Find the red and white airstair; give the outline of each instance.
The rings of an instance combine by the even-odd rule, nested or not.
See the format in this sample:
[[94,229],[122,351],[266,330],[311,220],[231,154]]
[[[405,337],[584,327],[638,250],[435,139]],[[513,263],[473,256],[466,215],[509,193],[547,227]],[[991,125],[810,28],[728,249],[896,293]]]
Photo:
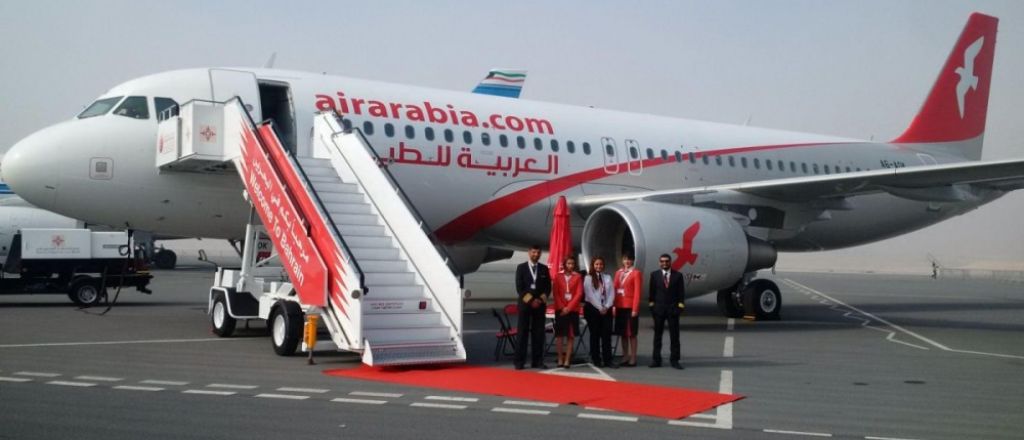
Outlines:
[[[295,352],[303,332],[304,315],[318,314],[338,349],[361,353],[364,364],[389,365],[464,362],[466,355],[462,340],[463,291],[458,280],[427,235],[420,220],[401,195],[393,180],[381,169],[365,138],[357,131],[345,131],[336,113],[322,113],[315,115],[311,157],[294,157],[284,148],[271,123],[254,124],[241,101],[236,98],[224,103],[193,101],[182,106],[180,114],[160,122],[160,149],[156,160],[161,172],[231,172],[224,159],[230,160],[245,184],[245,196],[252,205],[240,269],[219,268],[208,300],[214,333],[229,337],[238,319],[267,319],[276,353],[286,355]],[[207,128],[220,134],[211,147],[202,134]],[[176,151],[164,154],[163,142],[170,142]]]

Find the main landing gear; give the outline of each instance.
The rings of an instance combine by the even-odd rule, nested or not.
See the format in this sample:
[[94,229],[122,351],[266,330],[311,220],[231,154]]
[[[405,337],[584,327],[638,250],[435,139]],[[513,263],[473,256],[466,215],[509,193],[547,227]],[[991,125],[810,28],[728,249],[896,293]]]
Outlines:
[[718,291],[717,296],[717,301],[719,309],[724,316],[732,318],[740,318],[762,320],[779,320],[782,301],[780,290],[773,281],[765,279],[755,279],[745,284],[741,282],[731,288]]

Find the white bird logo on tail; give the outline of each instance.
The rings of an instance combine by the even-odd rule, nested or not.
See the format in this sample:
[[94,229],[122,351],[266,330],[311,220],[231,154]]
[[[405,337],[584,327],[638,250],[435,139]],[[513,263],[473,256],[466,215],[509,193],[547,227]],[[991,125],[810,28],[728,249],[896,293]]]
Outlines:
[[963,66],[955,68],[955,73],[961,76],[956,88],[959,112],[961,119],[964,117],[964,101],[966,93],[970,90],[976,90],[978,83],[978,76],[974,75],[974,61],[983,46],[984,40],[983,36],[977,40],[965,49],[964,56]]

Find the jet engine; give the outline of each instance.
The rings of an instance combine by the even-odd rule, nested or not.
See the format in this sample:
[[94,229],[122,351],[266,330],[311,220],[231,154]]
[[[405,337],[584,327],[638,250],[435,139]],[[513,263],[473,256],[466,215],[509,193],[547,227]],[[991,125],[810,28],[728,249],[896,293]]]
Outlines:
[[769,243],[748,236],[732,214],[723,211],[682,205],[641,201],[628,201],[604,205],[593,212],[587,219],[582,236],[583,259],[588,262],[601,255],[610,267],[621,266],[621,256],[626,252],[635,254],[635,265],[646,273],[658,268],[658,258],[662,253],[672,256],[674,268],[683,273],[686,280],[686,296],[690,297],[733,287],[742,279],[744,274],[759,269],[774,266],[778,254]]

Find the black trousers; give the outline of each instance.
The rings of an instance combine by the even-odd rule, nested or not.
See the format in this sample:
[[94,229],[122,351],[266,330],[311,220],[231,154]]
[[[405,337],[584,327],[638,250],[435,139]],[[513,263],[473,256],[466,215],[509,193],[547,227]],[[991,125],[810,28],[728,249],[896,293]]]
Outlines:
[[542,306],[537,308],[532,308],[528,306],[519,308],[518,319],[518,341],[516,346],[515,363],[518,366],[524,366],[526,358],[528,341],[530,347],[532,358],[532,365],[536,366],[543,363],[544,348],[545,316],[546,306]]
[[584,312],[588,327],[589,337],[590,356],[592,361],[596,363],[601,362],[608,364],[612,363],[611,335],[612,335],[613,321],[612,314],[610,310],[603,316],[598,309],[587,302],[584,308]]
[[654,325],[653,353],[652,357],[655,362],[661,362],[662,336],[667,321],[670,339],[670,362],[678,362],[681,357],[679,327],[679,315],[671,312],[663,313],[658,313],[653,313]]

